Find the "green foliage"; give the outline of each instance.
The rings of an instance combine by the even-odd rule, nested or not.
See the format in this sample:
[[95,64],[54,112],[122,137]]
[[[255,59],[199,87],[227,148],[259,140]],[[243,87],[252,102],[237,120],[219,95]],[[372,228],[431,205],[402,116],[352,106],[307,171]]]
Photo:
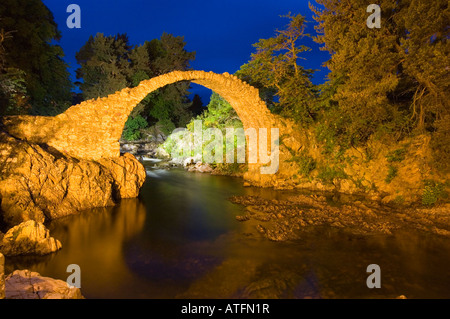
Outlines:
[[445,191],[445,185],[446,184],[438,182],[429,180],[425,182],[425,186],[422,195],[422,204],[425,205],[432,205],[436,203],[441,199],[447,198],[448,194]]
[[1,106],[0,113],[17,114],[29,113],[33,115],[55,115],[64,111],[71,103],[71,91],[72,85],[66,63],[62,60],[64,53],[60,46],[52,44],[61,38],[52,14],[41,0],[1,0],[0,5],[0,31],[1,35],[0,52],[0,90]]
[[125,127],[122,138],[128,141],[132,141],[137,140],[141,138],[141,131],[139,130],[146,128],[148,125],[147,121],[141,116],[139,115],[135,117],[129,117],[125,125]]
[[291,161],[296,162],[299,168],[298,173],[303,176],[307,177],[316,167],[317,164],[315,160],[305,152],[303,152],[299,155],[295,156],[292,157]]
[[246,172],[248,168],[249,167],[245,164],[233,163],[219,163],[215,165],[215,172],[219,174],[228,175],[232,175],[230,176],[236,175],[240,175]]
[[9,69],[4,69],[2,73],[0,73],[0,105],[2,106],[0,110],[0,115],[19,114],[25,114],[29,109],[27,94],[25,79],[25,74],[22,70],[11,68],[7,68]]
[[325,167],[320,167],[319,170],[317,177],[321,181],[326,184],[333,184],[335,179],[344,179],[348,178],[347,174],[343,171],[343,169],[337,166],[334,167],[330,166],[323,166]]
[[79,85],[85,100],[100,97],[104,97],[122,89],[129,85],[128,77],[130,74],[130,55],[131,45],[126,34],[118,34],[115,36],[108,36],[98,33],[95,37],[91,36],[83,47],[77,52],[76,56],[77,62],[82,66],[77,71],[77,79],[84,79]]
[[432,135],[431,142],[430,144],[432,148],[433,152],[433,158],[434,164],[438,170],[439,170],[444,174],[450,174],[450,114],[444,116],[438,120],[434,124],[436,131]]
[[[190,132],[194,132],[194,121],[199,120],[202,122],[202,129],[217,128],[221,130],[224,137],[226,136],[226,128],[243,128],[242,122],[240,120],[235,111],[229,103],[219,95],[217,93],[213,92],[211,96],[210,102],[201,115],[194,118],[187,124],[187,128]],[[232,163],[225,163],[225,158],[223,163],[214,163],[216,169],[224,174],[228,174],[233,175],[242,173],[246,170],[247,166],[246,164]],[[179,142],[175,136],[170,136],[163,145],[163,148],[170,154],[181,153],[181,149],[184,145]],[[226,138],[223,139],[223,155],[226,156]],[[194,156],[195,150],[192,150],[190,156]],[[204,141],[205,143],[209,143],[209,141]],[[236,139],[235,141],[235,147],[236,145]]]
[[385,182],[389,184],[393,179],[397,176],[398,170],[395,166],[389,165],[388,168],[388,173],[385,179]]
[[405,158],[406,153],[406,149],[402,148],[393,151],[386,155],[386,158],[388,162],[402,162]]

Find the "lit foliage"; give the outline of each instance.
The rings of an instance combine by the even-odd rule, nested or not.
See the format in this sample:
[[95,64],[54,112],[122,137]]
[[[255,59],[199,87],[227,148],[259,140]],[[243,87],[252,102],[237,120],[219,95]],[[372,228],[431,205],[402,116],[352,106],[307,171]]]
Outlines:
[[386,0],[380,1],[382,24],[380,29],[371,29],[366,26],[367,13],[365,9],[372,1],[356,1],[316,0],[323,7],[319,8],[311,7],[316,15],[318,36],[315,41],[324,44],[323,49],[331,53],[332,57],[326,64],[330,71],[330,85],[334,87],[335,93],[332,97],[338,107],[341,117],[345,119],[345,132],[358,141],[364,141],[372,134],[378,131],[395,133],[399,137],[415,128],[421,130],[434,128],[435,120],[447,116],[449,99],[448,60],[449,53],[447,20],[448,2],[444,0],[431,1],[423,0],[392,1]]
[[[202,114],[193,119],[187,124],[187,128],[190,132],[194,132],[194,121],[202,121],[202,129],[217,128],[221,130],[224,136],[226,136],[226,128],[243,128],[242,123],[233,107],[223,98],[217,93],[213,92],[211,96],[210,102]],[[181,154],[182,150],[185,146],[178,143],[173,139],[170,136],[166,141],[163,146],[166,151],[172,154],[173,153]],[[220,168],[223,172],[236,173],[243,169],[243,165],[235,164],[219,164]],[[223,151],[224,157],[226,153],[226,140],[224,137]],[[191,155],[194,156],[194,149]],[[209,141],[204,141],[205,143],[209,143]],[[236,140],[235,142],[235,148],[236,146]]]

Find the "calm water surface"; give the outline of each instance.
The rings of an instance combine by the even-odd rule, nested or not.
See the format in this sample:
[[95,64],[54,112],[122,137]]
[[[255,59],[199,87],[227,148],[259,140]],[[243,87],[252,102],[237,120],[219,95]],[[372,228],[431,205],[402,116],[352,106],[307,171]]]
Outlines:
[[[272,242],[259,236],[252,225],[236,221],[235,216],[241,214],[244,208],[226,201],[231,195],[256,195],[280,200],[286,194],[275,190],[242,187],[242,179],[172,170],[151,169],[148,162],[147,180],[141,191],[140,199],[123,200],[119,206],[90,210],[78,215],[58,220],[49,225],[52,236],[62,241],[63,249],[51,256],[8,258],[7,270],[27,268],[47,276],[66,280],[68,264],[78,264],[81,268],[81,286],[83,295],[88,298],[391,298],[402,295],[412,298],[450,298],[450,239],[417,233],[398,233],[392,236],[362,236],[350,235],[329,227],[318,227],[304,234],[301,240],[284,243]],[[378,264],[381,268],[381,289],[369,289],[366,285],[368,264]]]

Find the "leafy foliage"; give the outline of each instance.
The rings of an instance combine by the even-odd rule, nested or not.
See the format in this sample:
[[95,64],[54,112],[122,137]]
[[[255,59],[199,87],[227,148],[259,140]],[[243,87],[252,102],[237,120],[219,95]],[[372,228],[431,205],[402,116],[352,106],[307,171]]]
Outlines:
[[293,156],[291,160],[297,163],[299,168],[299,174],[306,177],[316,168],[317,164],[315,160],[304,151],[299,155]]
[[388,173],[385,179],[385,181],[388,185],[397,175],[398,171],[397,167],[393,166],[394,165],[389,165],[388,168]]
[[135,117],[129,117],[125,125],[125,128],[122,136],[124,140],[131,141],[137,140],[141,138],[141,131],[139,130],[146,128],[148,125],[147,121],[142,117],[142,116],[138,115]]
[[445,184],[434,181],[425,181],[425,185],[422,196],[422,204],[427,205],[432,205],[438,202],[440,199],[445,198],[449,195],[444,191],[444,185]]
[[406,151],[404,148],[402,148],[393,151],[386,155],[386,158],[388,162],[400,162],[404,160]]

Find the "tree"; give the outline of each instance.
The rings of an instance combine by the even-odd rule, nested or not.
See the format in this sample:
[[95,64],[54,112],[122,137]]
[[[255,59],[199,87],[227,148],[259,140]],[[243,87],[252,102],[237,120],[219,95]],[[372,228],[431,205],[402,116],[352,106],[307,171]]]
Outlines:
[[[154,39],[134,48],[130,53],[132,68],[132,84],[137,85],[140,81],[164,74],[176,70],[184,71],[190,69],[190,61],[195,60],[195,52],[189,52],[185,50],[186,43],[183,37],[177,37],[167,33],[163,33],[160,39]],[[175,127],[182,127],[186,125],[192,117],[192,113],[189,110],[191,103],[188,98],[188,90],[191,82],[181,81],[164,87],[146,97],[134,110],[132,114],[146,113],[150,124],[158,124],[166,134],[170,133]]]
[[[189,52],[184,49],[186,44],[183,37],[176,37],[164,32],[160,39],[154,39],[136,47],[130,45],[126,34],[119,34],[115,36],[105,36],[99,33],[95,37],[91,36],[87,42],[76,55],[77,60],[81,67],[77,72],[77,78],[83,79],[80,87],[83,92],[83,98],[88,99],[106,96],[126,87],[134,87],[144,80],[176,70],[189,70],[189,62],[195,58],[195,52]],[[169,133],[177,126],[185,126],[192,116],[188,109],[191,104],[188,97],[189,82],[179,82],[160,89],[150,94],[135,108],[130,116],[135,119],[141,114],[150,125],[158,124],[165,133]]]
[[449,53],[447,20],[448,2],[443,0],[432,1],[418,0],[391,1],[387,0],[378,1],[382,11],[381,29],[371,29],[366,26],[367,14],[365,10],[371,1],[360,1],[316,0],[323,8],[310,7],[316,15],[314,19],[318,22],[316,29],[319,35],[315,40],[324,45],[322,49],[330,52],[333,56],[325,65],[330,69],[329,80],[335,91],[331,98],[335,101],[341,118],[346,118],[344,131],[356,141],[364,141],[377,132],[392,132],[399,138],[415,128],[419,130],[434,130],[435,120],[444,117],[448,112],[449,89],[448,72],[448,57]]
[[205,109],[205,108],[202,101],[200,96],[197,94],[195,94],[190,107],[189,106],[189,111],[194,115],[192,116],[197,116],[201,114],[202,114]]
[[[2,44],[4,49],[2,76],[3,89],[8,82],[17,88],[8,93],[3,91],[3,98],[10,101],[13,93],[15,101],[10,107],[13,113],[21,113],[25,110],[23,105],[12,106],[15,102],[20,104],[18,97],[24,94],[23,85],[26,89],[27,101],[31,107],[28,112],[35,115],[54,115],[63,111],[70,105],[72,85],[66,65],[62,59],[64,54],[60,46],[50,43],[61,38],[51,11],[39,0],[3,0],[0,4],[0,31],[9,32],[10,37],[5,39]],[[20,91],[11,93],[17,89]]]
[[77,79],[84,79],[79,85],[85,100],[99,97],[103,97],[121,90],[129,85],[130,65],[130,53],[131,47],[126,34],[119,34],[115,36],[107,36],[99,33],[94,37],[91,36],[87,42],[76,55],[77,62],[82,66],[77,71]]
[[27,112],[29,108],[25,82],[25,73],[18,69],[5,67],[6,54],[3,42],[7,39],[12,37],[11,32],[6,32],[2,29],[0,32],[0,115],[18,114],[22,114]]
[[260,39],[258,43],[254,44],[257,52],[252,54],[250,62],[242,66],[240,70],[236,73],[237,76],[255,86],[263,89],[263,99],[270,100],[274,96],[278,98],[279,102],[267,101],[275,106],[275,111],[278,111],[287,116],[293,117],[301,123],[310,122],[314,117],[314,110],[312,107],[312,100],[314,96],[313,86],[311,82],[311,76],[313,71],[303,68],[298,62],[302,53],[311,49],[304,45],[300,44],[301,40],[308,35],[305,31],[306,26],[304,17],[299,14],[294,16],[290,14],[281,17],[289,18],[290,22],[284,30],[276,30],[276,35],[268,39]]

